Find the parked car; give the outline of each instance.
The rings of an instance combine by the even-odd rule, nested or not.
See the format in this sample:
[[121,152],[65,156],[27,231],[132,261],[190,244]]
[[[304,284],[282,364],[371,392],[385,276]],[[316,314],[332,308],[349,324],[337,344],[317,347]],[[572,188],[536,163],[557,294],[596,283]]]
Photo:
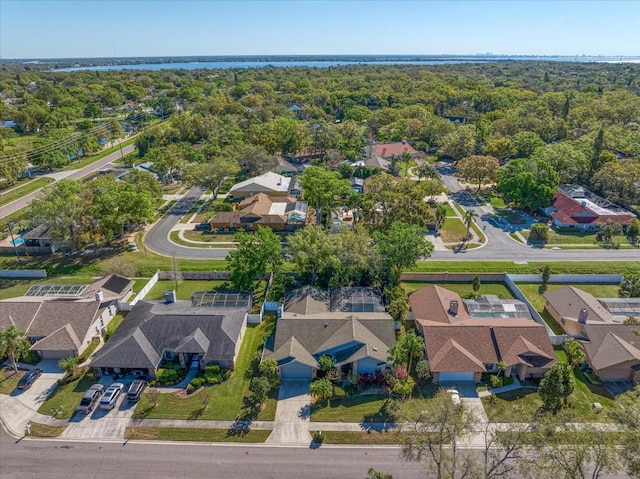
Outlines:
[[142,379],[135,379],[131,384],[127,392],[126,396],[127,400],[134,401],[139,400],[142,393],[147,386],[147,382]]
[[42,370],[36,368],[25,373],[18,383],[16,387],[18,389],[24,390],[29,389],[35,380],[42,374]]
[[76,412],[86,413],[90,413],[95,407],[98,402],[102,396],[104,392],[104,386],[101,384],[94,384],[86,391],[81,400],[80,404],[76,407]]
[[197,231],[209,231],[211,230],[211,226],[210,224],[206,222],[202,222],[195,225],[194,229]]
[[454,405],[460,405],[461,403],[459,392],[455,389],[447,389],[447,393],[449,393],[453,402]]
[[100,409],[112,409],[115,407],[117,400],[124,390],[124,385],[121,383],[113,383],[107,389],[104,394],[104,395],[100,401]]

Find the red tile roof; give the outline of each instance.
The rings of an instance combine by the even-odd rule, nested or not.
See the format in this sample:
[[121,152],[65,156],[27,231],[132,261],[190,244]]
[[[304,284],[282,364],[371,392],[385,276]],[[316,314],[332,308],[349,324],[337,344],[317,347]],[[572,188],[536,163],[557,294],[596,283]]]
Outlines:
[[373,146],[372,149],[373,151],[383,158],[388,158],[395,155],[395,156],[399,157],[405,152],[406,152],[412,155],[418,153],[409,143],[403,142],[396,142],[392,143],[381,143]]
[[630,212],[628,215],[623,214],[615,215],[601,215],[582,205],[578,199],[574,199],[562,193],[557,193],[550,204],[558,211],[550,214],[551,216],[563,225],[606,223],[609,220],[622,225],[629,225],[634,217]]

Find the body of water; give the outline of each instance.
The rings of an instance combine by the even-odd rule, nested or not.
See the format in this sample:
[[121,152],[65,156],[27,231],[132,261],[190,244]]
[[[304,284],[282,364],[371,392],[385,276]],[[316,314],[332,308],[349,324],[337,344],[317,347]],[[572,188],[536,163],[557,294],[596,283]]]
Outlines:
[[148,70],[181,69],[189,70],[204,69],[257,68],[270,67],[301,67],[324,68],[351,65],[428,65],[523,61],[548,61],[581,62],[640,63],[640,57],[589,57],[585,56],[571,57],[564,57],[558,56],[552,57],[520,56],[516,57],[494,56],[454,56],[448,57],[444,56],[419,59],[407,59],[395,58],[369,60],[365,59],[335,60],[306,60],[285,59],[276,61],[250,60],[244,60],[232,61],[228,60],[210,61],[169,62],[126,64],[76,65],[72,67],[55,69],[54,71],[69,72],[85,70],[94,71],[125,70]]

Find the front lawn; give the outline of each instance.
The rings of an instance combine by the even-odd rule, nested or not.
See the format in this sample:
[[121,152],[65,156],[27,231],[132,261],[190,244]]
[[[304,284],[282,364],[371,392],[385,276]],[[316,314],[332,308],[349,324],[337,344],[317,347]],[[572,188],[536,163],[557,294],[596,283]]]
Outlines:
[[266,430],[259,430],[239,431],[223,429],[191,428],[174,428],[132,427],[130,426],[126,428],[125,435],[125,439],[144,440],[192,441],[213,442],[233,442],[256,443],[264,443],[272,431]]
[[[193,230],[185,230],[183,234],[184,234],[185,239],[201,242],[216,242],[229,243],[235,241],[235,234],[216,234],[209,232],[205,231]],[[227,248],[232,245],[226,245]]]
[[[496,395],[492,399],[491,396],[483,397],[482,401],[489,419],[496,422],[526,422],[544,405],[536,389],[532,388],[523,388],[518,390]],[[600,403],[605,410],[613,406],[613,399],[603,386],[590,384],[578,368],[574,368],[573,373],[575,381],[575,388],[568,401],[568,405],[564,408],[574,414],[577,421],[588,422],[607,422],[607,415],[603,411],[597,412],[593,407],[594,402]],[[562,350],[556,350],[556,355],[559,361],[566,362],[566,353]]]
[[457,243],[461,241],[465,237],[466,233],[466,227],[462,221],[458,218],[446,218],[444,226],[438,230],[438,233],[444,243]]
[[311,421],[318,422],[388,422],[393,420],[389,413],[388,408],[391,404],[388,394],[361,394],[343,398],[335,398],[328,401],[317,402],[312,406]]
[[8,395],[12,393],[15,389],[20,379],[24,375],[24,371],[19,370],[16,374],[11,366],[8,366],[0,368],[0,394],[4,394]]
[[497,215],[503,218],[507,221],[512,225],[519,225],[526,224],[526,221],[518,214],[511,209],[501,208],[495,208],[496,215]]
[[[559,228],[555,230],[551,229],[548,232],[548,239],[546,244],[551,245],[571,245],[575,244],[580,245],[603,245],[596,240],[596,233],[592,232],[587,232],[571,229],[561,229]],[[623,244],[628,243],[628,239],[623,235],[613,237],[613,242],[617,244]],[[529,238],[530,231],[523,232],[523,236],[528,240]]]
[[503,272],[527,274],[539,274],[547,264],[554,273],[561,274],[618,274],[640,270],[640,261],[596,261],[592,262],[586,261],[542,262],[486,261],[443,261],[427,259],[419,262],[412,268],[410,272],[427,272],[431,273],[442,272],[466,272]]
[[[264,343],[265,338],[272,334],[275,325],[275,321],[266,321],[256,326],[248,326],[245,335],[238,357],[233,375],[226,381],[218,385],[206,387],[198,393],[193,394],[186,398],[180,398],[172,394],[160,394],[157,407],[152,408],[148,400],[148,395],[144,394],[136,408],[135,416],[149,418],[231,420],[241,419],[248,420],[274,420],[278,392],[273,390],[261,411],[257,411],[253,406],[252,401],[253,395],[249,390],[251,361],[254,355]],[[203,410],[202,403],[203,394],[207,394],[209,399],[207,407]]]
[[54,415],[55,411],[59,411],[55,416],[56,418],[63,419],[71,418],[84,393],[94,382],[92,378],[86,373],[75,380],[63,385],[59,385],[39,408],[38,412],[47,415]]

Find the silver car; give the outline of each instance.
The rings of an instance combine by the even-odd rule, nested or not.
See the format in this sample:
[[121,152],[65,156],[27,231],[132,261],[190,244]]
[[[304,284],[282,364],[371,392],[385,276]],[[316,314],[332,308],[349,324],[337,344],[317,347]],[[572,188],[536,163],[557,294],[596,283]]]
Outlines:
[[82,398],[80,403],[76,409],[77,412],[86,413],[90,413],[98,402],[102,395],[104,391],[104,386],[98,383],[92,385],[85,393]]
[[117,400],[124,390],[124,385],[121,383],[113,383],[108,387],[100,401],[100,409],[112,409],[115,407]]

